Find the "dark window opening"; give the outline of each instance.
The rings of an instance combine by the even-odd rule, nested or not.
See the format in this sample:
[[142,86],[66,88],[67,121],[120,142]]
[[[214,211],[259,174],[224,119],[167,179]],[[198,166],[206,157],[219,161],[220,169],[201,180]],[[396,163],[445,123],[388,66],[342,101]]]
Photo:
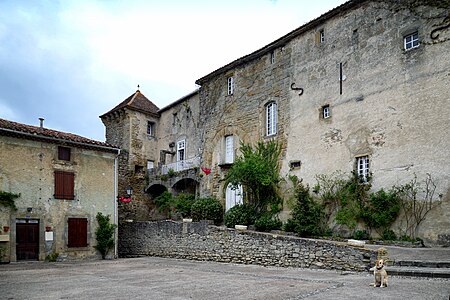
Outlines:
[[71,152],[71,148],[60,146],[58,146],[58,158],[59,160],[70,161]]
[[144,167],[139,165],[135,165],[135,174],[140,174],[144,173]]

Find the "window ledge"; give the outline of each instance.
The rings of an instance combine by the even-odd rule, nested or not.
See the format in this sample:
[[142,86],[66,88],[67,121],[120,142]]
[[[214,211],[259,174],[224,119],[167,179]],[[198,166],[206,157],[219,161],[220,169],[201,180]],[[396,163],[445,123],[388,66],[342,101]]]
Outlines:
[[225,168],[231,168],[233,165],[233,163],[223,163],[218,165],[220,166],[218,167]]

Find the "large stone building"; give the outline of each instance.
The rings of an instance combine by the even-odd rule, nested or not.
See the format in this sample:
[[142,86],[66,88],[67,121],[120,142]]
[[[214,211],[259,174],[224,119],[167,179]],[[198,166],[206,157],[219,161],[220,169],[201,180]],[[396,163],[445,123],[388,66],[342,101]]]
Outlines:
[[0,261],[43,260],[49,255],[58,253],[68,259],[100,257],[94,247],[96,245],[95,232],[97,225],[96,216],[98,212],[110,216],[112,222],[116,222],[117,213],[116,200],[116,158],[120,150],[109,144],[92,140],[76,135],[53,130],[44,127],[41,119],[41,126],[32,126],[0,119],[0,191],[21,196],[14,200],[16,208],[6,205],[7,201],[0,202]]
[[[434,1],[354,0],[349,1],[254,52],[230,63],[197,80],[199,91],[171,104],[168,109],[156,111],[158,116],[155,120],[157,147],[154,152],[141,152],[146,157],[153,157],[156,166],[164,167],[167,163],[199,156],[198,163],[191,165],[204,167],[212,171],[209,175],[190,177],[195,183],[197,194],[217,196],[229,208],[227,197],[238,197],[227,192],[221,182],[237,154],[240,142],[255,143],[260,140],[276,139],[282,146],[281,175],[295,174],[313,186],[317,174],[330,174],[337,170],[349,173],[354,171],[363,176],[372,175],[373,190],[405,184],[415,177],[422,179],[431,174],[437,187],[435,192],[440,208],[431,211],[419,229],[419,235],[432,242],[447,243],[450,236],[450,166],[449,162],[450,86],[450,53],[448,49],[450,41],[450,1]],[[179,175],[171,181],[162,184],[156,176],[150,176],[143,191],[159,191],[172,188],[184,175]],[[191,141],[184,146],[192,156],[179,156],[179,141]],[[191,114],[186,114],[187,108],[192,108]],[[104,121],[108,131],[111,127]],[[153,121],[148,115],[147,122]]]

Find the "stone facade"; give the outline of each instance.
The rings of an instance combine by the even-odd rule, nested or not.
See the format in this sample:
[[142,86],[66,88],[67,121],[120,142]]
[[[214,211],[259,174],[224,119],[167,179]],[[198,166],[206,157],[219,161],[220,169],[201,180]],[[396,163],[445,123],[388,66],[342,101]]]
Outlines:
[[[225,188],[222,181],[231,164],[226,156],[230,155],[230,140],[234,157],[238,155],[240,142],[253,143],[275,139],[282,145],[281,176],[296,175],[312,187],[316,182],[316,175],[341,171],[348,174],[358,170],[357,161],[365,160],[364,171],[371,172],[373,191],[407,183],[416,176],[420,182],[430,173],[436,185],[435,198],[439,204],[428,215],[419,228],[418,235],[430,243],[442,243],[450,233],[450,176],[448,127],[450,119],[449,85],[450,53],[447,49],[450,41],[449,14],[450,1],[430,1],[351,0],[256,51],[232,62],[197,80],[199,91],[177,101],[159,112],[158,139],[155,153],[144,154],[156,156],[164,149],[164,156],[159,156],[160,166],[176,161],[176,142],[186,138],[189,154],[200,156],[200,166],[211,169],[211,174],[201,177],[193,183],[196,193],[202,196],[214,196],[225,203]],[[159,178],[150,176],[146,191],[153,195],[173,187],[158,183]],[[286,204],[280,217],[285,221],[289,216],[289,209]],[[275,116],[267,113],[275,105]],[[276,127],[267,128],[275,119]]]
[[120,229],[120,257],[154,256],[233,263],[254,264],[269,266],[315,268],[361,271],[366,271],[373,265],[377,257],[376,251],[359,247],[352,247],[342,243],[327,241],[313,240],[269,233],[264,233],[248,231],[242,231],[209,225],[207,221],[198,223],[186,223],[170,221],[161,221],[157,222],[137,222],[123,224]]
[[[48,254],[59,253],[61,257],[73,259],[100,257],[94,248],[96,244],[95,233],[97,226],[96,216],[98,212],[111,217],[111,222],[115,222],[116,210],[115,159],[119,150],[108,144],[90,140],[73,135],[52,130],[15,123],[0,119],[0,190],[21,195],[15,200],[16,210],[8,207],[0,206],[0,235],[8,241],[0,241],[0,247],[7,250],[3,260],[12,261],[23,259],[44,260]],[[80,219],[87,222],[86,237],[86,245],[82,247],[69,245],[69,223],[72,219]],[[73,175],[73,199],[65,199],[56,195],[56,171],[62,171]],[[18,228],[23,225],[32,227],[35,232],[23,240],[17,240],[19,236]],[[70,149],[69,160],[61,160],[57,153],[60,146]],[[35,247],[36,256],[28,256],[26,247]],[[24,252],[22,257],[18,257],[16,250]],[[25,244],[24,251],[18,248]],[[10,229],[5,231],[5,225]]]

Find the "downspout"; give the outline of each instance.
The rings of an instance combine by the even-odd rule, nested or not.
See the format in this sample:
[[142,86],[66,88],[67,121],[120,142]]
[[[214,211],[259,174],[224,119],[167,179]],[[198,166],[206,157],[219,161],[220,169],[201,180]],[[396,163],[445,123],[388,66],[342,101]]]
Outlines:
[[118,149],[118,151],[117,155],[114,160],[114,223],[115,227],[114,234],[114,258],[117,259],[118,257],[118,199],[118,159],[120,155],[122,149]]

